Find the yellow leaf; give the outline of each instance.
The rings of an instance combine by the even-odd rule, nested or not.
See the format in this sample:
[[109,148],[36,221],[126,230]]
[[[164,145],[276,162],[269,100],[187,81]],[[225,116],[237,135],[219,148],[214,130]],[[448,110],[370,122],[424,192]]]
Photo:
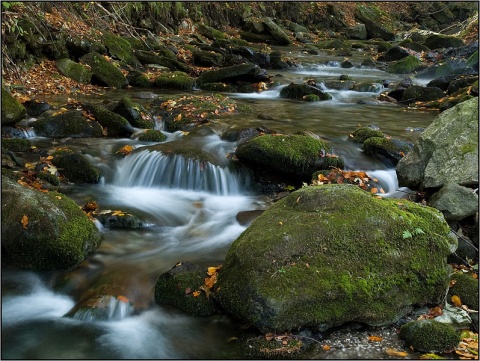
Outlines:
[[117,295],[117,300],[121,301],[119,302],[128,303],[129,301],[129,299],[127,297],[120,295],[118,297]]
[[28,216],[27,215],[23,215],[22,219],[21,220],[22,227],[25,229],[27,229],[27,226],[29,222]]
[[175,117],[174,116],[174,121],[178,121],[182,119],[182,114],[181,113],[179,114]]
[[460,297],[457,295],[453,295],[451,298],[452,303],[457,307],[460,307],[462,304]]
[[398,351],[392,348],[387,348],[385,351],[386,354],[390,356],[397,357],[404,357],[408,356],[408,353],[403,351]]
[[200,291],[196,290],[198,291],[194,291],[193,294],[194,297],[198,297],[200,295]]
[[328,351],[332,348],[328,345],[323,345],[322,348],[324,351]]
[[125,146],[118,150],[115,154],[121,154],[126,155],[130,154],[133,150],[133,147],[130,145],[125,145]]
[[373,194],[374,194],[378,193],[378,189],[376,188],[371,188],[370,192]]
[[63,198],[60,196],[56,196],[56,198],[60,200],[61,199]]
[[211,276],[217,272],[217,267],[208,267],[208,272],[207,272],[209,276]]
[[383,338],[378,336],[368,336],[368,340],[374,342],[378,342],[383,340]]

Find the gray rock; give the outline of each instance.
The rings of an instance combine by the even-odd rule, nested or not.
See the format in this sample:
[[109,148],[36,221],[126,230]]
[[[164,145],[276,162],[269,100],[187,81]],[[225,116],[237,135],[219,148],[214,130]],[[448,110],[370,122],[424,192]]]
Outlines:
[[2,126],[5,125],[12,125],[23,119],[26,115],[26,108],[16,99],[2,86],[1,107],[1,122]]
[[400,186],[404,186],[416,189],[424,189],[441,187],[447,183],[451,182],[466,186],[473,186],[478,185],[478,98],[475,97],[443,112],[425,130],[415,143],[412,151],[399,161],[396,171]]
[[447,221],[451,222],[454,221],[458,221],[472,215],[478,212],[478,201],[479,203],[478,195],[469,188],[461,186],[455,183],[447,183],[436,193],[430,197],[429,204],[432,207],[439,209],[444,215]]
[[366,24],[357,24],[357,25],[347,28],[344,32],[346,37],[350,39],[364,40],[367,39],[367,31],[365,25]]

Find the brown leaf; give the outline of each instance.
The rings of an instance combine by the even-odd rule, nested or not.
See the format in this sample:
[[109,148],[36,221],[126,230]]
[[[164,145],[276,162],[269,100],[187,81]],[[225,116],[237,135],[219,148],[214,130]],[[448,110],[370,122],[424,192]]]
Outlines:
[[28,216],[27,215],[23,215],[22,219],[21,220],[22,227],[25,229],[27,229],[27,226],[29,222]]
[[194,291],[193,294],[194,297],[198,297],[200,295],[200,291],[196,290],[198,291]]
[[452,304],[453,304],[457,307],[460,307],[462,304],[460,297],[457,295],[453,295],[451,298]]
[[368,341],[377,342],[379,342],[383,340],[383,338],[378,336],[368,336]]
[[408,356],[408,353],[403,351],[398,351],[392,348],[387,348],[385,351],[386,354],[393,357],[404,357]]
[[332,348],[328,345],[323,345],[322,348],[324,351],[328,351]]

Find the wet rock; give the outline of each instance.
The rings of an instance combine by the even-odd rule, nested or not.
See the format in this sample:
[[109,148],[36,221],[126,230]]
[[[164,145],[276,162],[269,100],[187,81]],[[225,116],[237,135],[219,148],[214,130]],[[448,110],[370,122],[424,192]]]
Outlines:
[[366,154],[374,156],[384,161],[387,165],[391,166],[395,166],[413,147],[411,143],[397,139],[382,137],[370,137],[363,142],[362,148]]
[[152,114],[144,108],[141,104],[134,102],[128,97],[123,97],[112,110],[113,112],[118,114],[125,118],[133,127],[142,128],[154,128],[155,124]]
[[150,80],[145,74],[140,71],[136,70],[131,70],[127,75],[127,79],[130,85],[137,87],[148,88],[149,88],[153,87],[153,83]]
[[410,86],[403,92],[401,102],[406,103],[413,103],[417,101],[427,101],[436,100],[444,97],[445,93],[441,89],[433,87],[426,87],[415,85]]
[[478,98],[473,98],[443,112],[428,126],[415,143],[413,150],[398,163],[396,170],[400,186],[406,186],[413,189],[424,189],[441,187],[450,182],[465,186],[478,186]]
[[478,81],[478,75],[474,75],[476,76],[462,76],[457,78],[453,80],[448,84],[447,93],[448,94],[450,95],[454,93],[463,88],[469,87],[471,85],[477,81]]
[[89,65],[92,72],[92,82],[96,82],[102,85],[105,85],[109,87],[122,88],[128,85],[128,81],[121,71],[111,63],[105,59],[103,55],[95,52],[92,52],[83,56],[79,59],[80,63]]
[[72,182],[98,183],[100,176],[100,171],[88,161],[86,157],[82,155],[69,150],[61,150],[53,153],[53,157],[52,162],[56,167],[60,169],[60,173],[66,177]]
[[93,222],[82,212],[76,203],[63,194],[53,192],[43,193],[23,186],[14,181],[2,176],[2,230],[1,234],[2,252],[2,263],[16,266],[28,270],[62,270],[73,269],[78,265],[92,252],[97,248],[100,243],[101,237]]
[[218,70],[205,71],[199,76],[197,80],[199,84],[208,83],[221,82],[234,83],[238,80],[248,82],[256,82],[261,73],[261,69],[258,65],[252,64],[240,64],[242,65],[237,65],[223,68]]
[[[321,331],[352,321],[378,326],[390,324],[407,314],[413,304],[422,305],[440,302],[445,295],[449,278],[446,257],[456,246],[456,240],[449,237],[450,228],[439,211],[402,200],[402,206],[394,199],[378,199],[354,185],[325,185],[301,188],[274,204],[255,220],[231,245],[219,274],[214,296],[226,311],[258,328],[263,332],[295,330],[309,325]],[[425,232],[407,239],[402,236],[403,230],[421,229]]]
[[236,220],[242,225],[247,226],[251,224],[254,220],[264,212],[264,210],[252,210],[250,211],[244,211],[238,212],[236,216]]
[[464,44],[462,40],[456,37],[452,36],[445,35],[439,34],[432,34],[424,40],[423,45],[427,46],[430,49],[448,48],[455,47],[462,47]]
[[103,40],[106,47],[111,57],[119,60],[135,68],[142,66],[139,61],[136,57],[133,51],[131,44],[125,39],[112,33],[108,32],[104,32],[103,36]]
[[125,229],[129,230],[145,228],[148,225],[142,221],[137,217],[131,214],[122,212],[121,213],[117,212],[103,213],[97,216],[98,221],[105,227],[111,229]]
[[408,55],[408,56],[402,59],[397,61],[389,66],[386,70],[386,72],[396,74],[407,74],[412,73],[416,70],[420,68],[421,64],[420,60],[414,56],[410,55]]
[[34,100],[30,100],[24,103],[25,108],[26,106],[27,113],[28,115],[36,117],[42,114],[51,108],[50,104],[46,102]]
[[340,67],[343,68],[352,68],[356,66],[352,63],[352,62],[348,60],[343,60],[345,61],[341,62]]
[[198,50],[194,49],[192,52],[194,64],[205,67],[218,67],[222,65],[223,64],[224,56],[221,54],[217,52]]
[[280,97],[284,98],[300,100],[304,98],[304,97],[308,95],[313,94],[318,96],[320,100],[328,100],[332,99],[331,95],[327,93],[316,87],[305,84],[296,84],[292,83],[280,90]]
[[192,315],[202,316],[206,316],[218,313],[218,308],[213,299],[209,297],[209,291],[205,286],[205,278],[207,278],[207,267],[202,267],[196,264],[189,262],[180,262],[170,270],[159,276],[155,285],[155,302],[160,305],[172,305]]
[[28,152],[31,148],[32,144],[30,140],[29,139],[17,138],[13,138],[7,139],[9,138],[5,139],[2,139],[1,145],[2,149],[11,150],[9,151],[18,152]]
[[105,135],[112,137],[130,137],[134,132],[132,125],[122,116],[114,112],[109,110],[102,105],[90,104],[84,104],[83,107],[86,110],[90,111],[93,115],[98,123],[103,127],[103,132],[107,131]]
[[394,46],[388,50],[376,60],[381,61],[388,61],[386,62],[392,61],[396,61],[404,58],[410,55],[409,52],[402,47],[400,46]]
[[163,73],[155,78],[154,83],[155,86],[164,89],[190,90],[192,89],[195,83],[195,80],[187,74],[183,72],[179,71],[174,71],[176,72]]
[[241,144],[245,142],[254,137],[258,136],[260,133],[259,129],[253,128],[244,128],[246,129],[230,130],[229,130],[225,132],[221,135],[221,139],[233,142],[237,142]]
[[451,297],[455,295],[459,297],[462,304],[466,305],[470,309],[475,310],[479,310],[478,298],[479,290],[479,286],[478,279],[474,278],[474,273],[453,273],[451,279],[455,282],[449,289],[448,293],[448,297]]
[[362,127],[357,129],[349,135],[348,140],[352,141],[356,143],[362,143],[369,138],[374,137],[384,137],[384,133],[379,130],[375,130],[368,127]]
[[1,122],[2,126],[5,125],[12,125],[23,119],[26,115],[26,110],[24,106],[16,99],[2,86],[1,107]]
[[82,113],[82,111],[72,110],[61,114],[39,119],[32,124],[32,126],[38,136],[57,138],[71,137],[73,138],[96,137],[102,137],[102,128],[98,122],[86,118]]
[[173,52],[167,49],[160,50],[160,55],[147,51],[143,51],[137,50],[135,53],[141,63],[150,65],[154,64],[166,67],[172,71],[180,71],[190,73],[192,69],[190,66],[179,61],[177,59]]
[[388,15],[382,11],[372,3],[365,5],[360,5],[356,7],[354,15],[357,21],[364,24],[366,28],[368,38],[372,39],[375,38],[379,38],[387,41],[394,40],[395,36],[393,26],[393,21],[390,20]]
[[166,140],[167,138],[168,137],[159,130],[151,129],[149,129],[139,135],[138,140],[142,141],[153,142],[162,142]]
[[452,350],[457,346],[460,339],[460,334],[450,325],[431,320],[418,320],[414,321],[411,321],[401,327],[399,335],[401,339],[405,340],[407,346],[412,347],[416,351],[432,353],[441,352],[447,352]]

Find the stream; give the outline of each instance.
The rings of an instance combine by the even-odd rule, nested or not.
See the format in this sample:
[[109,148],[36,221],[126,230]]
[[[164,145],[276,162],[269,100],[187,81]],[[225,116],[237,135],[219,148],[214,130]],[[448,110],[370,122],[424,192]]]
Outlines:
[[[120,147],[128,143],[137,149],[152,144],[131,139],[76,139],[63,140],[70,149],[82,149],[89,154],[89,160],[102,170],[102,178],[99,184],[70,186],[65,193],[81,206],[94,199],[102,210],[120,210],[133,213],[150,225],[142,230],[118,230],[102,229],[104,240],[95,253],[77,269],[70,272],[69,282],[58,288],[58,281],[65,275],[59,272],[39,273],[6,268],[2,269],[2,359],[233,359],[243,357],[229,339],[243,335],[241,324],[228,316],[193,317],[170,307],[156,305],[152,297],[156,278],[179,262],[191,261],[206,266],[221,265],[230,245],[246,228],[236,220],[237,212],[248,210],[265,209],[271,204],[267,197],[253,193],[249,177],[228,164],[224,167],[188,160],[180,156],[167,157],[158,152],[138,152],[121,159],[113,153]],[[366,68],[341,69],[337,64],[323,65],[325,60],[340,61],[336,58],[310,56],[310,63],[299,54],[303,66],[292,70],[268,72],[283,84],[260,93],[244,94],[225,94],[240,103],[247,103],[254,111],[248,114],[234,114],[212,122],[213,134],[199,137],[197,146],[221,159],[234,150],[237,144],[221,140],[220,133],[232,127],[264,126],[286,133],[310,131],[328,140],[337,154],[345,159],[346,169],[363,170],[380,181],[388,196],[404,197],[406,193],[399,190],[394,169],[389,169],[381,162],[362,153],[360,145],[347,141],[348,135],[360,126],[376,126],[391,137],[414,142],[422,132],[410,129],[427,127],[436,116],[436,112],[412,111],[400,106],[388,104],[374,105],[356,104],[361,99],[374,99],[384,88],[383,79],[398,82],[401,78],[378,70]],[[64,317],[75,305],[79,295],[101,277],[119,279],[126,288],[125,296],[141,305],[136,312],[120,303],[112,303],[108,317],[100,320],[89,314],[77,314],[73,317]],[[369,82],[375,84],[368,92],[326,89],[333,96],[332,100],[311,103],[280,99],[280,88],[291,82],[302,82],[310,77],[318,82],[337,78],[342,74],[349,74],[356,82]],[[115,100],[135,94],[135,90],[110,90],[97,98]],[[32,136],[30,140],[35,144],[52,149],[63,141]],[[167,142],[185,136],[180,132],[168,134]],[[267,114],[276,120],[258,120],[258,114]],[[362,358],[379,357],[363,350]],[[149,89],[153,94],[165,94],[161,89]],[[197,94],[210,94],[198,89]]]

